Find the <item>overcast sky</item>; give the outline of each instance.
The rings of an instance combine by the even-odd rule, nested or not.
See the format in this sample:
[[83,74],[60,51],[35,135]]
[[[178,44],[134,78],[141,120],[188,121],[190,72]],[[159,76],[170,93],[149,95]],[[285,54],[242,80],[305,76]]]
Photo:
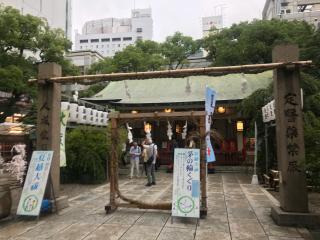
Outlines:
[[202,28],[201,21],[202,17],[215,15],[220,13],[222,8],[224,19],[224,27],[232,25],[230,24],[255,19],[253,18],[261,19],[262,11],[265,0],[134,0],[73,0],[73,30],[77,29],[80,33],[84,23],[89,20],[112,17],[119,18],[125,17],[129,18],[131,14],[131,9],[135,8],[152,8],[153,26],[153,40],[158,41],[163,41],[167,35],[172,35],[174,32],[179,31],[186,35],[192,36],[197,39],[202,37],[201,27]]

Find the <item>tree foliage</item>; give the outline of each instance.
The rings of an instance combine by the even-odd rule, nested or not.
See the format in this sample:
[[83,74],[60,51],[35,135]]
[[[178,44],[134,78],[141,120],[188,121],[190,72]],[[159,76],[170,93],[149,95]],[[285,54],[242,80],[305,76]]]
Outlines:
[[179,32],[176,32],[173,36],[169,36],[167,37],[165,42],[161,45],[161,51],[162,53],[165,57],[168,65],[170,69],[176,69],[180,68],[187,62],[187,58],[198,51],[199,51],[200,47],[200,42],[193,40],[192,37],[186,36]]
[[320,63],[320,32],[315,30],[313,26],[303,21],[298,21],[268,20],[257,20],[252,22],[245,22],[233,25],[229,28],[224,29],[219,33],[210,35],[204,39],[204,47],[208,52],[208,57],[216,66],[245,64],[266,63],[272,62],[272,49],[276,44],[283,43],[294,43],[298,44],[301,51],[301,60],[313,60]]
[[[67,75],[71,74],[76,76],[80,71],[69,61],[64,58],[64,54],[71,49],[71,43],[64,35],[62,29],[50,29],[47,23],[43,19],[30,15],[23,15],[17,10],[11,7],[2,7],[0,4],[0,91],[9,92],[13,94],[13,100],[18,98],[23,93],[35,98],[36,88],[27,84],[27,80],[31,78],[35,78],[37,74],[37,64],[44,62],[56,62],[62,66],[63,74]],[[4,117],[10,113],[8,106],[1,106],[1,112],[5,111]],[[15,102],[10,100],[7,102],[12,108]]]

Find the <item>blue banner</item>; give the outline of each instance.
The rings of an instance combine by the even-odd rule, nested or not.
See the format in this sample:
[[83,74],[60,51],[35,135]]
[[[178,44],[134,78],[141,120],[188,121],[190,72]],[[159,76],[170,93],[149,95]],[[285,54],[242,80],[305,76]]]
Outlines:
[[[210,132],[212,120],[212,116],[214,111],[216,100],[216,92],[212,89],[208,87],[207,86],[206,91],[205,107],[206,115],[206,133]],[[212,162],[216,161],[216,160],[211,142],[210,138],[210,134],[209,133],[206,137],[206,156],[207,162]]]

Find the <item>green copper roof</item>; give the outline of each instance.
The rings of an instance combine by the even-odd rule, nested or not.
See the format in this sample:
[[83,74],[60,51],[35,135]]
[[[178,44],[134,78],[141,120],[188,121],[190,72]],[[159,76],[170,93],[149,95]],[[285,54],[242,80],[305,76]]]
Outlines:
[[256,90],[258,89],[267,87],[272,81],[272,70],[257,74],[231,74],[217,77],[205,76],[195,76],[184,78],[161,78],[142,80],[127,80],[115,82],[112,82],[104,89],[89,100],[110,101],[120,100],[119,103],[126,104],[160,103],[196,102],[204,101],[205,95],[205,90],[206,86],[213,88],[217,93],[217,100],[240,100],[248,96]]

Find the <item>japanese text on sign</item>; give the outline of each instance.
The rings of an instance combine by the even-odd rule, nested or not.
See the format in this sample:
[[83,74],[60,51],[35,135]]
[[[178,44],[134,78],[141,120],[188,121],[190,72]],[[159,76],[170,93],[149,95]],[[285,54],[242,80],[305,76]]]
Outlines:
[[190,217],[199,218],[200,214],[200,207],[199,209],[200,201],[200,149],[180,149],[176,148],[174,154],[174,167],[173,188],[172,211],[172,216],[185,217]]
[[46,187],[47,182],[52,160],[53,155],[53,151],[34,151],[29,166],[27,175],[23,189],[20,199],[17,211],[17,215],[21,215],[38,216],[39,214],[42,201]]

